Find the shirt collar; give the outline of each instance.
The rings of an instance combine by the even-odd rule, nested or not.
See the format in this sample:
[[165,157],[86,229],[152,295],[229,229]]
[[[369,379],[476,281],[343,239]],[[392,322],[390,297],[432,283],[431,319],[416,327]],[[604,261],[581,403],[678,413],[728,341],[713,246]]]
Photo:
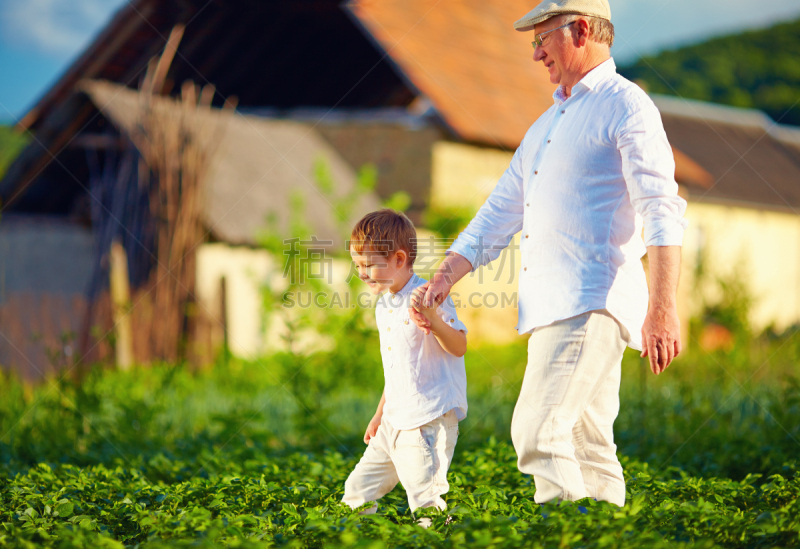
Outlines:
[[[587,73],[573,88],[572,96],[579,90],[583,88],[594,90],[603,81],[616,73],[616,66],[613,57],[600,64]],[[563,103],[567,99],[564,95],[563,90],[563,86],[558,86],[553,95],[554,100],[559,103]]]
[[416,287],[420,285],[421,278],[413,272],[412,275],[405,285],[398,292],[394,294],[388,292],[390,298],[394,299],[398,297],[405,297],[413,291]]

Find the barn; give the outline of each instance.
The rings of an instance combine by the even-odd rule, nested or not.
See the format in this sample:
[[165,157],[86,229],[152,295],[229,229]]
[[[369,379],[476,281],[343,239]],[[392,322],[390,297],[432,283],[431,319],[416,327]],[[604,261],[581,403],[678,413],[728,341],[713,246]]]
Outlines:
[[[553,86],[542,68],[531,62],[529,36],[511,30],[511,23],[530,7],[520,0],[498,3],[444,0],[433,6],[422,0],[298,0],[130,0],[83,53],[17,124],[33,138],[0,181],[2,274],[0,281],[0,362],[34,379],[76,361],[110,358],[121,348],[116,338],[128,338],[129,361],[171,360],[190,357],[207,362],[224,339],[239,356],[251,357],[267,351],[274,341],[261,328],[257,304],[259,283],[280,270],[280,260],[260,249],[257,236],[274,221],[278,231],[288,231],[292,197],[301,195],[312,230],[334,255],[343,253],[341,226],[402,190],[410,197],[408,214],[420,225],[431,210],[450,218],[468,217],[485,199],[529,125],[552,103]],[[718,264],[721,271],[741,262],[758,300],[753,322],[788,326],[800,319],[800,250],[799,197],[800,145],[797,131],[774,124],[760,113],[655,96],[676,157],[676,178],[690,203],[681,303],[684,319],[697,312],[700,301],[693,282],[698,262]],[[514,337],[515,309],[511,298],[502,306],[465,302],[467,322],[480,339],[505,342]],[[462,293],[513,294],[516,278],[513,261],[463,282]],[[375,167],[375,189],[359,196],[349,216],[337,211],[336,202],[351,195],[363,166]],[[147,150],[153,134],[180,140],[179,156]],[[314,181],[321,161],[336,184],[330,196]],[[154,133],[154,113],[181,130],[178,137]],[[170,218],[170,200],[191,214]],[[181,242],[178,251],[164,242]]]

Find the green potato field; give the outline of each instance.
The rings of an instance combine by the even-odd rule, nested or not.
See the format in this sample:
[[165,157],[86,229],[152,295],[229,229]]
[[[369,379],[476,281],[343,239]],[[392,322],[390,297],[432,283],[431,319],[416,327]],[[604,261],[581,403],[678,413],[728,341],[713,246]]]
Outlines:
[[654,377],[636,353],[626,354],[623,364],[622,408],[615,427],[619,453],[627,478],[628,504],[623,508],[587,499],[585,515],[571,502],[541,507],[533,502],[533,479],[518,472],[509,434],[510,419],[524,369],[526,345],[470,349],[467,360],[470,405],[450,471],[447,513],[427,512],[434,524],[428,531],[416,525],[400,485],[382,501],[378,515],[361,517],[340,504],[345,480],[364,450],[362,435],[380,396],[382,375],[374,332],[356,322],[332,350],[306,355],[278,354],[253,362],[225,359],[199,372],[185,366],[160,365],[123,372],[95,369],[78,385],[66,378],[49,380],[32,388],[6,376],[0,383],[0,547],[661,547],[800,547],[800,390],[794,376],[800,344],[796,337],[757,339],[724,352],[687,351],[662,376]]

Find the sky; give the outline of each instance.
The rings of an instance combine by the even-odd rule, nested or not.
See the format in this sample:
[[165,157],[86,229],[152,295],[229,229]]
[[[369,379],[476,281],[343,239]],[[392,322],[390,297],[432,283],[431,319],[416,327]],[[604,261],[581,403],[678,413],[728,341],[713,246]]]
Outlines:
[[[112,16],[128,0],[0,0],[0,122],[13,123],[23,115],[86,47]],[[800,2],[796,0],[679,0],[610,0],[612,19],[616,29],[616,42],[612,52],[618,64],[625,64],[633,61],[642,55],[701,41],[710,37],[748,29],[766,27],[776,22],[800,18]],[[531,9],[536,6],[537,0],[530,0]]]

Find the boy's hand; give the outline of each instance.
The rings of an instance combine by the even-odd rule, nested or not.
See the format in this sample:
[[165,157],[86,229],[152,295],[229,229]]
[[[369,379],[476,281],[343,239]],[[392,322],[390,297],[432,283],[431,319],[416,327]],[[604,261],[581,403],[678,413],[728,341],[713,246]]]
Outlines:
[[410,319],[414,322],[417,327],[423,331],[425,335],[430,334],[432,324],[430,320],[428,319],[421,313],[412,307],[413,308],[409,308],[409,313]]
[[436,310],[439,304],[437,302],[430,307],[423,307],[423,301],[427,289],[427,285],[423,285],[414,290],[411,296],[410,303],[413,309],[422,315],[430,323],[436,315]]
[[372,419],[369,424],[366,430],[364,438],[364,443],[369,444],[370,439],[376,436],[378,428],[381,423],[381,416],[376,414]]

